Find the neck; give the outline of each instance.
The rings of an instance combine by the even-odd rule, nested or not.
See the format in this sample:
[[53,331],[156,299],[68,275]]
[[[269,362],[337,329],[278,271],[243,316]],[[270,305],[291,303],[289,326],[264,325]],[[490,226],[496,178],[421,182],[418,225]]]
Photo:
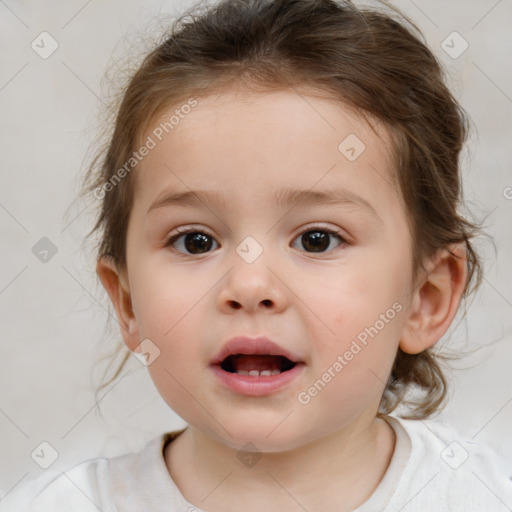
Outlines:
[[366,421],[364,417],[360,417],[349,427],[335,432],[290,451],[284,452],[256,454],[241,461],[239,451],[204,434],[193,427],[189,428],[167,447],[165,457],[168,471],[187,501],[204,510],[229,512],[242,509],[248,512],[266,510],[322,510],[351,511],[369,498],[384,476],[394,450],[395,439],[393,429],[383,420],[374,418]]

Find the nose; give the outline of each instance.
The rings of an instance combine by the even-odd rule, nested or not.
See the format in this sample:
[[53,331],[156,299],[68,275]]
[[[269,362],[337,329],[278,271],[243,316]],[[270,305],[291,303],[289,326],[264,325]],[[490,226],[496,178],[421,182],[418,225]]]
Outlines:
[[218,307],[223,312],[229,314],[242,309],[249,313],[263,312],[274,313],[282,312],[287,306],[287,294],[288,290],[276,271],[267,266],[267,261],[260,257],[256,262],[248,263],[242,260],[236,262],[224,280],[218,296]]

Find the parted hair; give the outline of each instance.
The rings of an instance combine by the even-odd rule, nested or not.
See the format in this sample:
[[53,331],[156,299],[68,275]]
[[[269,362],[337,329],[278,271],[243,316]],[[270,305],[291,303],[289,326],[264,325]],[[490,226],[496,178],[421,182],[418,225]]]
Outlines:
[[[106,142],[84,174],[83,194],[94,193],[100,201],[94,226],[87,236],[97,234],[96,257],[111,257],[119,269],[126,267],[126,234],[133,196],[133,170],[106,192],[105,184],[133,156],[147,128],[165,109],[236,86],[261,91],[288,90],[303,91],[339,101],[367,119],[379,119],[391,135],[395,185],[404,199],[413,252],[411,280],[416,284],[427,260],[441,250],[459,244],[465,246],[468,274],[463,299],[482,284],[482,263],[471,242],[482,228],[462,215],[459,208],[463,205],[460,154],[469,130],[468,117],[448,88],[443,68],[424,42],[421,32],[408,18],[394,8],[382,2],[376,7],[358,7],[353,2],[337,0],[225,0],[211,4],[200,2],[180,15],[131,75],[117,97],[113,126]],[[379,415],[388,414],[400,404],[406,405],[409,411],[404,417],[423,419],[440,410],[447,395],[447,382],[442,369],[442,357],[431,348],[416,355],[398,350],[380,406]],[[126,352],[113,377],[102,385],[100,389],[116,379],[130,354],[124,346]],[[408,399],[410,387],[417,391],[414,399]],[[121,342],[116,349],[118,355],[123,346]]]

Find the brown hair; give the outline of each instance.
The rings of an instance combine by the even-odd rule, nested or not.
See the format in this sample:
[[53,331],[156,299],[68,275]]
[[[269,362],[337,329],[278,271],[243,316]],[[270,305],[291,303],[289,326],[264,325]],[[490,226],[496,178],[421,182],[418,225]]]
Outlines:
[[[397,182],[406,207],[413,249],[412,279],[415,284],[426,259],[452,244],[464,244],[467,256],[468,276],[463,298],[472,292],[470,285],[476,279],[475,290],[481,284],[483,268],[470,241],[481,229],[458,214],[463,200],[458,156],[467,136],[469,120],[445,84],[443,72],[437,59],[420,39],[421,33],[413,23],[393,8],[383,10],[358,8],[349,1],[318,0],[225,0],[212,5],[198,4],[178,18],[164,38],[146,57],[121,93],[113,132],[108,143],[93,162],[85,178],[84,194],[101,195],[101,205],[95,226],[87,236],[99,230],[101,234],[97,249],[97,257],[110,256],[120,269],[126,265],[125,241],[133,194],[132,176],[129,171],[108,190],[104,186],[132,156],[146,128],[165,108],[236,86],[262,90],[303,89],[342,102],[367,118],[376,118],[384,123],[392,137]],[[390,413],[401,403],[409,406],[411,418],[425,418],[439,410],[446,396],[447,384],[439,361],[444,357],[430,349],[415,355],[405,354],[399,348],[378,415]],[[421,397],[406,401],[405,397],[411,386],[420,391]],[[128,350],[114,376],[102,388],[118,376],[129,355]]]

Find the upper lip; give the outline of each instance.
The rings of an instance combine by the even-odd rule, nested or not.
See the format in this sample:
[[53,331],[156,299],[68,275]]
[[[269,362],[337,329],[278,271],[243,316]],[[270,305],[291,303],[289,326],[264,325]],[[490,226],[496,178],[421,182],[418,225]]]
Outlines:
[[252,338],[245,336],[236,336],[225,343],[211,361],[211,365],[218,365],[226,358],[231,355],[237,354],[254,355],[266,355],[281,356],[285,357],[291,361],[297,363],[302,362],[298,356],[280,346],[271,340],[265,337]]

